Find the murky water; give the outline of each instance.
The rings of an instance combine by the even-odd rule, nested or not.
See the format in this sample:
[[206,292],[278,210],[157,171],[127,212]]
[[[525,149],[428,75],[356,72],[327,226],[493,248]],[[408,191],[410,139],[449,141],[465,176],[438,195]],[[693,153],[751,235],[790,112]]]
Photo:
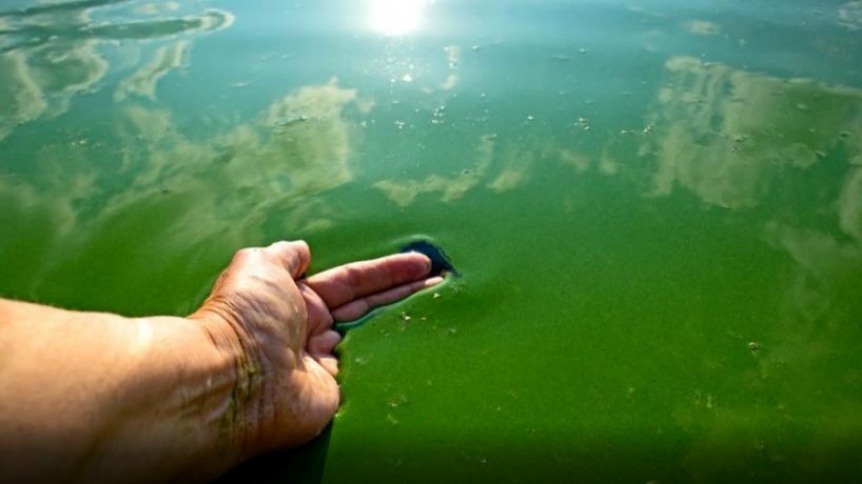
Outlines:
[[199,303],[235,248],[284,238],[309,240],[317,270],[349,260],[392,252],[419,235],[443,246],[464,277],[400,305],[348,334],[342,351],[344,405],[327,437],[298,453],[276,456],[242,470],[280,481],[297,472],[307,481],[354,482],[359,475],[383,481],[474,480],[682,480],[729,481],[862,477],[862,145],[862,1],[691,1],[415,1],[179,2],[107,1],[4,1],[0,24],[0,295],[66,306],[134,314],[187,313]]

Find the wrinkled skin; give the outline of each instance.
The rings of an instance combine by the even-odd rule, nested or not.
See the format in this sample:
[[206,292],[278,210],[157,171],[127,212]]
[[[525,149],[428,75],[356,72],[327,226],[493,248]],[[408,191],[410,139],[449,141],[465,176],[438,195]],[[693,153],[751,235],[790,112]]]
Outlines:
[[344,265],[304,278],[311,259],[308,244],[300,242],[278,242],[265,248],[250,248],[239,251],[216,283],[211,295],[190,318],[204,322],[215,328],[213,339],[225,338],[239,345],[243,356],[239,369],[238,393],[240,414],[235,416],[243,455],[247,457],[272,449],[299,445],[318,435],[332,418],[339,405],[339,390],[335,379],[339,365],[333,351],[341,337],[333,328],[333,323],[354,320],[376,307],[394,302],[441,281],[441,277],[428,277],[432,262],[420,253],[401,254]]

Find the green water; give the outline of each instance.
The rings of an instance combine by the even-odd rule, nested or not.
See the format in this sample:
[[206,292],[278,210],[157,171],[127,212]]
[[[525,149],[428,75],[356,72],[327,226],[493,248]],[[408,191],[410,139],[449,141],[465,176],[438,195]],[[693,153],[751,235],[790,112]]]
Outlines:
[[295,2],[4,1],[0,20],[0,295],[70,307],[138,314],[185,314],[197,306],[236,248],[284,238],[309,240],[316,269],[391,252],[418,235],[442,245],[464,276],[407,301],[349,333],[341,346],[343,406],[328,434],[305,449],[252,462],[229,477],[333,482],[498,481],[796,481],[862,479],[862,22],[862,1],[575,1]]

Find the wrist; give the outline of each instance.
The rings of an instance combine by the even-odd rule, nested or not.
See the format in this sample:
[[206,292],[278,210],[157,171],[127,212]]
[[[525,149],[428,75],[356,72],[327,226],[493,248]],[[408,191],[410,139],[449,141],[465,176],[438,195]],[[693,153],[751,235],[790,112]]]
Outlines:
[[128,451],[139,460],[138,465],[145,465],[148,457],[154,477],[161,476],[158,480],[204,481],[217,477],[242,459],[243,427],[236,396],[239,377],[237,362],[242,358],[237,349],[220,334],[201,321],[175,317],[152,317],[130,321],[137,326],[135,345],[142,349],[131,374],[137,376],[129,379],[120,401],[131,402],[120,409],[119,430],[106,441],[114,444],[126,441],[131,448],[116,447],[120,451]]
[[219,417],[220,439],[229,442],[238,463],[256,454],[257,450],[253,445],[258,423],[252,416],[258,414],[259,401],[261,397],[263,373],[256,340],[239,326],[231,315],[207,305],[187,318],[205,334],[221,366],[221,371],[227,371],[230,375],[230,389],[220,395],[223,401]]

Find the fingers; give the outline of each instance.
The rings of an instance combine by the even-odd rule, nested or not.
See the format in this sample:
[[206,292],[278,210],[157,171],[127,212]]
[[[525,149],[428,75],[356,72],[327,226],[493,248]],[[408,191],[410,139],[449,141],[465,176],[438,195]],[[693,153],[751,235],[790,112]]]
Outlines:
[[335,347],[341,340],[340,334],[332,330],[327,330],[321,334],[312,338],[309,342],[308,349],[310,355],[329,373],[333,376],[336,376],[338,372],[338,359],[332,354]]
[[338,367],[338,361],[336,357],[331,355],[326,355],[313,358],[333,377],[337,376],[339,370]]
[[405,298],[414,293],[437,284],[443,281],[443,277],[437,276],[427,279],[416,281],[406,284],[375,294],[351,301],[337,308],[331,312],[335,321],[340,322],[352,321],[361,317],[374,308],[392,303]]
[[[401,286],[425,279],[431,269],[431,260],[421,253],[403,253],[367,261],[351,263],[322,272],[306,279],[306,284],[323,299],[329,308],[339,308],[351,302],[364,299],[371,296],[397,289]],[[416,290],[405,293],[396,291],[397,297],[388,301],[393,302],[410,294]]]
[[323,332],[322,333],[311,338],[308,343],[307,349],[309,353],[316,357],[332,353],[335,347],[341,340],[341,335],[337,332],[331,329]]
[[308,327],[307,334],[311,337],[318,335],[327,330],[332,326],[333,320],[331,316],[330,311],[325,302],[311,289],[303,282],[299,282],[297,285],[302,295],[306,305],[306,310],[308,317]]
[[304,241],[282,241],[276,242],[265,248],[264,251],[284,267],[291,275],[294,279],[298,279],[307,269],[310,263],[311,255],[308,244]]

